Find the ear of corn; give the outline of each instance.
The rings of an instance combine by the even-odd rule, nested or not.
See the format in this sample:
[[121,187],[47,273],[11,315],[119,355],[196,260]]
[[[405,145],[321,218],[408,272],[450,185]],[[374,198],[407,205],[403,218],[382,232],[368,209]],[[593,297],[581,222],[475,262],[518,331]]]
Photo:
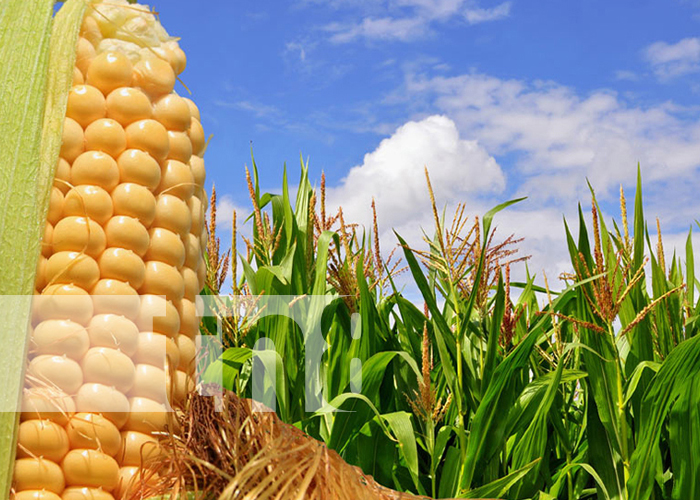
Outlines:
[[[108,2],[72,0],[58,12],[73,22],[55,20],[54,32],[62,25],[61,44],[50,50],[70,52],[63,60],[76,67],[48,78],[47,110],[59,110],[45,115],[41,149],[34,152],[46,166],[35,175],[32,207],[37,207],[36,228],[26,239],[34,242],[35,291],[38,305],[32,318],[27,381],[23,393],[13,484],[15,499],[126,499],[146,460],[159,454],[156,434],[165,430],[168,404],[178,405],[193,387],[195,336],[198,332],[194,299],[202,287],[205,273],[200,243],[206,202],[203,171],[204,135],[195,104],[173,92],[176,77],[185,67],[185,55],[146,7],[117,0]],[[11,446],[16,419],[5,423]],[[43,183],[54,181],[50,189],[35,189]],[[41,254],[36,243],[43,231]],[[24,359],[24,342],[16,349]],[[21,378],[14,387],[15,402]],[[17,331],[26,329],[26,318]]]

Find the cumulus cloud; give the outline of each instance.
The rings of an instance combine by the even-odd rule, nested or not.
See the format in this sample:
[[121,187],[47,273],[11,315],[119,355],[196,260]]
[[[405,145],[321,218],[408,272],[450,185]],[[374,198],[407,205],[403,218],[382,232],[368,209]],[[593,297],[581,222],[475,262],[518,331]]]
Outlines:
[[674,44],[660,41],[651,44],[644,50],[644,54],[647,60],[651,65],[658,78],[662,80],[668,80],[680,76],[700,71],[700,38],[685,38]]
[[328,199],[331,204],[341,205],[350,219],[369,222],[371,199],[375,199],[382,226],[387,228],[401,226],[408,222],[417,220],[429,212],[430,204],[424,172],[426,166],[429,170],[433,187],[445,199],[468,199],[502,191],[505,184],[504,176],[497,162],[475,141],[461,138],[454,122],[445,116],[435,115],[419,121],[411,121],[398,128],[390,137],[383,140],[373,152],[366,154],[362,164],[352,168],[339,185],[328,190]]

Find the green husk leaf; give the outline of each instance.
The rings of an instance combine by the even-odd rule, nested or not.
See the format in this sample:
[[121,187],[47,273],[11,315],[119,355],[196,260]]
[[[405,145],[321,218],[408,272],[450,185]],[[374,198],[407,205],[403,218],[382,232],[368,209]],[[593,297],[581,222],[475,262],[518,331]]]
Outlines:
[[0,84],[0,151],[0,244],[0,293],[7,301],[0,309],[0,324],[5,325],[0,340],[3,346],[3,360],[7,375],[0,389],[0,403],[3,411],[0,415],[0,497],[9,497],[16,442],[18,413],[27,347],[27,331],[37,263],[55,168],[60,150],[63,121],[75,58],[75,47],[86,4],[85,0],[68,0],[53,20],[53,0],[6,0],[0,8],[0,60],[4,61]]

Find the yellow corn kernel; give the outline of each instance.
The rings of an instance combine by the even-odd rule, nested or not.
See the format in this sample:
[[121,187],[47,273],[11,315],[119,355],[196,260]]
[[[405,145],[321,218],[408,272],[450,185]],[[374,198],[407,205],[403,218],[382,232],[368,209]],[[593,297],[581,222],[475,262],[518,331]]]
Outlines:
[[150,474],[145,478],[141,468],[136,466],[125,466],[120,468],[119,475],[118,485],[114,492],[117,498],[127,498],[134,488],[138,488],[142,479],[146,481],[147,484],[153,484],[158,480],[159,476],[157,473],[153,474]]
[[22,458],[15,461],[14,476],[13,475],[16,491],[29,490],[39,490],[44,489],[59,494],[63,491],[65,484],[64,475],[60,467],[55,463],[49,460],[40,458]]
[[187,104],[190,109],[190,114],[192,118],[196,118],[197,120],[201,121],[200,113],[198,108],[194,102],[190,99],[186,97],[183,97],[183,98]]
[[119,429],[109,420],[99,413],[76,413],[70,420],[66,426],[66,430],[71,449],[94,449],[102,452],[110,456],[116,455],[121,445],[121,438]]
[[77,216],[90,218],[97,223],[102,226],[113,216],[113,209],[112,198],[106,190],[98,186],[90,185],[79,185],[70,189],[65,196],[63,204],[63,216]]
[[191,122],[191,116],[190,109],[186,101],[181,97],[173,93],[163,97],[156,102],[153,109],[154,118],[157,120],[169,130],[178,131],[186,131],[190,128]]
[[134,431],[125,431],[121,433],[121,438],[122,445],[116,457],[119,462],[122,466],[140,466],[148,460],[157,459],[161,453],[161,449],[156,439],[150,435]]
[[114,388],[122,394],[128,393],[134,383],[135,373],[135,368],[132,361],[128,356],[116,349],[105,347],[92,347],[82,359],[82,367],[84,378],[87,383],[94,383],[106,385]]
[[141,90],[131,87],[121,87],[110,92],[106,99],[106,111],[107,117],[115,120],[123,126],[126,126],[136,121],[151,118],[153,111],[150,99]]
[[175,196],[168,194],[160,194],[157,198],[155,217],[153,226],[165,228],[178,234],[182,237],[186,236],[190,231],[192,224],[192,215],[186,202]]
[[72,88],[68,96],[68,100],[66,116],[76,121],[80,126],[84,128],[94,121],[106,116],[106,104],[104,96],[100,90],[90,85],[79,85]]
[[168,132],[169,144],[169,152],[167,158],[180,161],[184,163],[188,163],[192,156],[192,145],[188,133],[169,130]]
[[100,269],[100,274],[102,278],[110,278],[122,281],[137,289],[142,285],[145,277],[145,266],[143,260],[131,250],[116,247],[106,249],[101,255],[98,260],[98,264]]
[[163,262],[155,261],[146,262],[145,278],[143,284],[139,290],[141,294],[163,295],[169,300],[178,300],[182,298],[185,291],[184,282],[180,273],[175,267]]
[[69,395],[76,393],[83,383],[83,373],[79,364],[66,356],[56,355],[39,355],[31,360],[27,369],[27,374],[46,384],[48,386],[54,386]]
[[130,85],[132,80],[133,67],[131,62],[127,56],[118,52],[108,51],[95,56],[89,65],[86,76],[87,82],[100,90],[105,95],[120,87],[126,87]]
[[199,332],[199,325],[201,313],[197,309],[195,302],[186,298],[184,298],[176,303],[176,307],[182,319],[180,325],[179,333],[193,339]]
[[15,495],[11,497],[11,500],[62,500],[62,498],[56,494],[52,492],[44,490],[25,490],[16,493]]
[[89,185],[98,186],[109,192],[113,190],[119,182],[119,170],[115,160],[107,153],[100,151],[86,151],[76,158],[71,167],[71,183],[74,185]]
[[60,157],[71,163],[84,151],[84,133],[82,127],[74,120],[66,116],[64,123],[60,153]]
[[122,315],[129,319],[134,319],[138,314],[140,303],[140,298],[136,290],[127,283],[119,280],[111,279],[100,279],[91,291],[95,314],[115,314]]
[[74,400],[68,395],[57,389],[45,387],[34,387],[32,388],[25,388],[23,392],[20,419],[23,421],[39,419],[40,420],[49,420],[58,424],[64,427],[77,409]]
[[52,236],[52,252],[57,253],[66,251],[83,252],[92,257],[97,257],[101,255],[105,249],[106,245],[106,237],[103,229],[98,223],[88,217],[68,216],[58,221],[53,229]]
[[134,84],[139,87],[152,98],[157,98],[172,92],[175,82],[175,74],[169,63],[161,59],[155,57],[142,60],[137,63],[134,68]]
[[64,158],[59,158],[56,169],[54,180],[54,186],[61,190],[64,195],[69,191],[70,187],[70,165]]
[[129,399],[129,405],[128,419],[123,427],[126,430],[136,431],[148,434],[152,432],[164,429],[167,422],[167,414],[165,406],[163,404],[148,398],[140,397],[133,397]]
[[88,350],[90,345],[90,341],[87,330],[80,324],[67,320],[49,320],[39,323],[34,329],[30,341],[30,352],[37,354],[61,354],[75,360],[80,360]]
[[160,227],[154,227],[149,231],[150,241],[150,246],[144,258],[145,261],[160,261],[180,269],[183,265],[185,260],[185,245],[179,235],[167,229]]
[[114,424],[118,428],[122,428],[129,418],[129,403],[126,397],[114,387],[92,382],[83,385],[78,392],[75,398],[75,407],[78,412],[96,413],[100,413]]
[[131,149],[140,149],[149,153],[152,157],[158,161],[162,161],[167,157],[169,150],[169,142],[166,128],[156,120],[150,119],[144,119],[130,124],[126,128],[127,147]]
[[53,187],[51,193],[49,206],[49,210],[47,216],[47,220],[50,224],[54,225],[60,220],[63,209],[64,201],[65,198],[62,193],[60,189]]
[[87,70],[90,63],[95,56],[95,49],[92,43],[85,38],[81,37],[78,40],[76,56],[76,66],[81,72],[84,76],[87,72]]
[[[167,378],[165,370],[149,364],[142,363],[135,366],[135,373],[134,384],[129,392],[129,396],[134,397],[142,397],[150,399],[160,403],[165,403],[167,398],[166,385]],[[137,465],[135,464],[123,464],[126,465]]]
[[113,158],[117,158],[126,148],[126,133],[120,124],[115,120],[108,118],[102,118],[94,121],[87,126],[84,131],[85,139],[85,149],[89,151],[92,150],[101,151],[108,154]]
[[65,428],[49,420],[26,420],[20,424],[18,434],[18,444],[17,456],[20,458],[43,458],[58,463],[60,462],[70,449],[70,445],[68,435]]
[[133,183],[122,183],[115,187],[112,193],[112,200],[115,215],[129,216],[139,220],[144,227],[149,227],[154,220],[156,209],[156,201],[154,196],[146,187]]
[[147,252],[149,245],[149,237],[147,229],[136,219],[132,217],[122,216],[114,216],[105,225],[105,232],[108,246],[113,247],[122,247],[134,251],[137,255],[142,256]]
[[43,290],[40,297],[36,299],[37,306],[35,312],[32,322],[35,326],[42,321],[55,319],[62,320],[69,320],[84,325],[88,323],[93,314],[93,306],[91,298],[86,290],[73,284],[49,284]]
[[160,183],[161,173],[160,166],[156,160],[146,152],[136,149],[128,149],[121,154],[117,161],[122,183],[134,183],[144,186],[152,191],[156,189]]
[[156,192],[160,194],[164,193],[173,195],[185,200],[192,197],[195,187],[193,175],[189,166],[182,162],[173,159],[165,160],[162,166],[162,171],[161,180]]
[[56,284],[69,284],[77,286],[85,290],[89,290],[96,284],[99,279],[99,268],[94,259],[84,253],[72,251],[63,251],[55,253],[48,259],[46,269],[46,278],[49,283]]
[[98,314],[93,317],[87,327],[87,332],[90,344],[94,347],[109,347],[119,350],[128,356],[133,358],[138,349],[139,341],[139,331],[137,326],[130,320],[124,316],[113,314]]
[[151,332],[142,332],[139,334],[138,349],[133,358],[134,362],[140,364],[146,364],[166,369],[166,359],[169,366],[176,367],[179,365],[180,352],[174,340],[161,333]]
[[54,229],[52,224],[47,221],[45,226],[44,233],[42,240],[42,246],[41,257],[50,257],[52,250]]
[[117,485],[119,468],[118,464],[113,458],[106,454],[93,449],[75,449],[70,451],[62,461],[62,467],[65,481],[68,486],[83,486],[101,488],[106,491],[112,491]]
[[101,488],[77,487],[67,487],[64,491],[60,500],[115,500],[115,497]]
[[[136,323],[141,331],[160,333],[169,337],[175,337],[179,332],[181,321],[179,314],[172,302],[158,295],[145,294],[147,295],[141,295],[141,305]],[[165,309],[165,314],[161,313]]]

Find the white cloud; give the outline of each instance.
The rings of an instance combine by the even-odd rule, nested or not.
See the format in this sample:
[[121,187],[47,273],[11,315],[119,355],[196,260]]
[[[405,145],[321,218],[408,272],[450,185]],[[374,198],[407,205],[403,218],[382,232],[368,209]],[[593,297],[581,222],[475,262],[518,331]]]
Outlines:
[[288,42],[285,47],[285,52],[297,53],[300,63],[306,63],[306,50],[303,44],[299,42]]
[[700,71],[700,38],[685,38],[674,44],[660,41],[651,44],[644,51],[645,57],[650,64],[658,78],[662,80],[668,80],[680,76]]
[[346,43],[354,40],[358,38],[363,38],[375,40],[386,40],[409,41],[417,38],[421,38],[425,33],[427,26],[423,20],[415,18],[403,18],[395,19],[390,17],[376,18],[372,18],[366,17],[361,22],[354,24],[331,23],[323,28],[332,34],[329,40],[334,43]]
[[463,137],[476,138],[491,155],[513,154],[515,158],[514,170],[522,180],[518,193],[537,196],[538,200],[553,200],[566,201],[585,193],[585,179],[589,178],[599,191],[614,189],[620,184],[633,181],[638,160],[643,165],[647,182],[681,176],[689,178],[700,165],[700,122],[680,119],[674,112],[678,108],[668,104],[645,107],[631,106],[610,91],[597,91],[585,96],[578,95],[573,89],[553,83],[529,83],[517,80],[504,80],[480,74],[470,74],[448,77],[408,73],[402,91],[393,97],[395,102],[401,98],[413,103],[422,99],[426,108],[444,113],[456,122]]
[[615,79],[621,81],[630,81],[634,82],[639,80],[639,75],[633,71],[625,70],[619,70],[615,72]]
[[469,24],[475,24],[498,20],[508,17],[510,14],[511,2],[504,2],[492,8],[469,8],[464,11],[464,16]]
[[[361,18],[343,22],[335,22],[324,26],[323,30],[331,33],[330,41],[334,43],[347,43],[358,39],[375,40],[390,40],[406,42],[422,38],[432,33],[431,27],[435,23],[445,22],[458,18],[471,25],[503,19],[510,15],[511,2],[507,1],[490,8],[481,7],[477,2],[468,0],[388,0],[371,3],[361,1],[347,0],[331,2],[326,5],[338,9],[343,6],[352,7],[361,11]],[[306,4],[317,4],[320,2],[306,2]]]

